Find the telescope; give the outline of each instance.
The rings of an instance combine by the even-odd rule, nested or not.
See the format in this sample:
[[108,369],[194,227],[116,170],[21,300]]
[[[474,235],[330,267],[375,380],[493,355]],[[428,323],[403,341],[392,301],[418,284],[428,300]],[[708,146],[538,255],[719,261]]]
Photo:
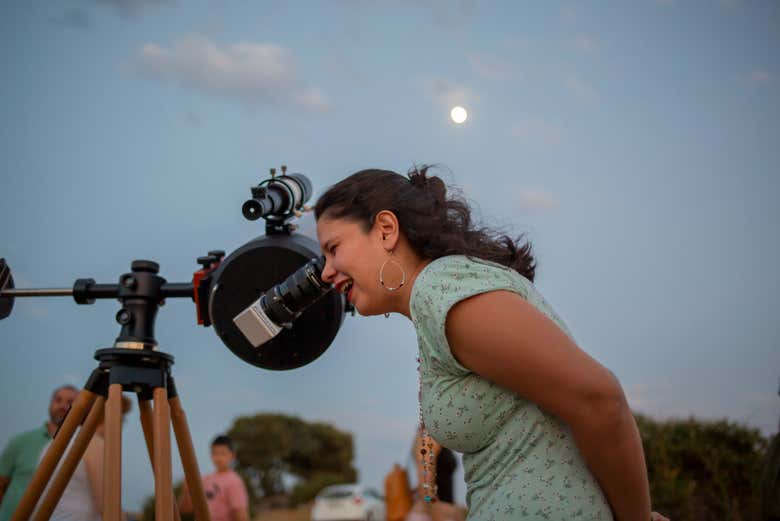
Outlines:
[[97,283],[91,278],[77,279],[71,288],[15,288],[11,271],[5,259],[0,259],[0,320],[11,314],[15,298],[71,296],[77,304],[92,304],[98,299],[117,299],[123,304],[115,317],[121,329],[113,348],[157,350],[153,324],[159,307],[167,298],[189,298],[195,303],[196,323],[205,327],[212,326],[224,345],[245,362],[265,369],[278,370],[294,369],[314,361],[326,350],[335,338],[346,313],[354,310],[343,296],[319,278],[325,264],[315,240],[295,232],[297,226],[290,221],[309,209],[306,205],[312,194],[312,184],[306,176],[299,173],[287,174],[287,168],[283,165],[279,176],[272,167],[269,178],[250,188],[251,198],[243,203],[241,210],[246,220],[266,219],[265,235],[254,238],[228,255],[223,250],[212,250],[196,260],[200,267],[188,282],[169,282],[159,275],[159,264],[148,260],[134,260],[130,272],[121,275],[116,284]]

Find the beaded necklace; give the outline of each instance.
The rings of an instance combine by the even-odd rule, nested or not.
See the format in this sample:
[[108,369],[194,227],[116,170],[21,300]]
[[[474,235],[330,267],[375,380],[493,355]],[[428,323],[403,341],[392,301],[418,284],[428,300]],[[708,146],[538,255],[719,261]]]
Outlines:
[[431,503],[437,501],[436,471],[432,439],[428,432],[424,422],[422,410],[422,376],[420,368],[420,358],[417,357],[419,386],[418,392],[419,414],[419,419],[421,443],[420,453],[422,461],[422,476],[423,482],[422,486],[424,494],[423,500],[427,503]]

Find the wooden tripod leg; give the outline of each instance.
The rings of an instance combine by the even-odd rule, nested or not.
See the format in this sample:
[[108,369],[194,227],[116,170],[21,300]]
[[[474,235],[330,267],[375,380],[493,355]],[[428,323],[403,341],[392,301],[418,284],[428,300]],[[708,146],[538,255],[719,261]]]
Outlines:
[[171,417],[175,436],[183,466],[187,484],[193,503],[196,521],[211,521],[210,514],[204,491],[200,473],[185,414],[177,395],[169,399],[171,410]]
[[[138,401],[140,414],[140,418],[143,432],[149,457],[150,464],[152,464],[153,475],[155,471],[154,466],[153,433],[153,411],[149,400],[143,400],[139,394]],[[174,496],[173,501],[174,517],[175,521],[181,521],[181,518],[178,505]]]
[[104,412],[103,406],[105,399],[100,395],[95,402],[87,418],[66,455],[46,494],[34,515],[33,521],[45,521],[49,519],[86,450],[96,430],[103,418]]
[[41,461],[10,520],[13,521],[27,521],[32,513],[38,500],[43,492],[72,437],[74,432],[94,403],[97,395],[86,389],[82,389],[73,403],[55,438]]
[[121,521],[122,516],[121,499],[121,451],[122,421],[121,417],[122,399],[122,384],[114,383],[109,386],[105,410],[104,472],[103,501],[103,521]]
[[154,407],[153,440],[155,487],[155,514],[156,521],[173,521],[173,500],[170,431],[171,420],[166,388],[158,387],[153,390]]

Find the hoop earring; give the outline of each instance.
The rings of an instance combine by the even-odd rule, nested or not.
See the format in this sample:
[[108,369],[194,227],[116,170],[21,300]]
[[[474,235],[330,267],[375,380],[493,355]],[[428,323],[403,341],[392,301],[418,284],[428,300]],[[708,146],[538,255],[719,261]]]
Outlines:
[[[395,291],[403,287],[406,281],[406,275],[405,271],[402,266],[398,262],[394,260],[392,256],[393,252],[391,251],[389,256],[384,262],[380,268],[379,275],[379,281],[382,287],[389,291]],[[385,284],[384,279],[384,274],[383,272],[388,262],[394,263],[402,273],[402,279],[398,286],[394,287],[390,287]]]

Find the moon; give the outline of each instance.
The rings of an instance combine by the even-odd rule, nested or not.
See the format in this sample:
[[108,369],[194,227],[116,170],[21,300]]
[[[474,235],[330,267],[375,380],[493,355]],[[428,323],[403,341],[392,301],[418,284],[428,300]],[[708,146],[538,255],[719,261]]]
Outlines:
[[457,106],[451,109],[450,115],[453,122],[457,124],[462,124],[467,120],[468,114],[465,108],[461,106]]

